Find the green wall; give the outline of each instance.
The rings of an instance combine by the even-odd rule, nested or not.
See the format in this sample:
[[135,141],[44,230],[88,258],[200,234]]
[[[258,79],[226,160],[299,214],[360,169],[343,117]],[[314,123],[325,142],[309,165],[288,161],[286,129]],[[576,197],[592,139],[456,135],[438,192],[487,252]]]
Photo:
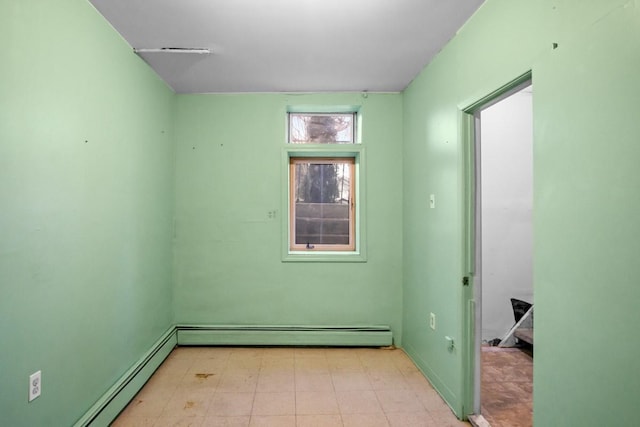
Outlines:
[[[401,337],[402,215],[402,96],[398,94],[326,94],[303,95],[260,94],[256,95],[181,95],[177,97],[176,131],[176,244],[174,300],[176,323],[308,325],[342,325],[383,324],[392,326],[397,344]],[[286,187],[282,180],[286,142],[286,114],[288,106],[311,106],[318,107],[359,105],[362,121],[362,144],[366,152],[366,193],[362,198],[366,211],[367,263],[328,262],[282,262],[283,208]],[[276,218],[269,218],[268,211],[277,210]]]
[[[0,65],[0,367],[0,424],[10,426],[72,425],[171,325],[171,238],[173,195],[172,93],[86,1],[4,1],[0,2]],[[27,404],[28,375],[42,369],[42,396]]]
[[[0,36],[5,42],[0,55],[0,275],[0,412],[4,425],[71,425],[174,323],[337,325],[386,324],[459,414],[463,414],[465,361],[461,351],[465,298],[459,281],[465,272],[463,147],[460,110],[530,69],[534,79],[534,289],[536,301],[535,420],[539,426],[631,425],[640,385],[634,362],[640,347],[635,326],[640,290],[631,269],[640,250],[638,144],[640,125],[635,113],[640,97],[640,2],[623,0],[561,1],[489,0],[403,94],[229,95],[174,95],[86,1],[1,1]],[[367,262],[337,263],[282,262],[283,169],[287,106],[359,105],[363,120],[362,141],[365,151]],[[43,373],[43,396],[27,404],[27,376],[40,368]],[[437,331],[428,329],[428,312],[437,313]],[[445,335],[454,336],[458,348],[448,352]],[[428,209],[428,194],[436,195],[436,209]]]
[[[464,169],[460,110],[531,69],[533,77],[534,123],[534,287],[536,310],[534,388],[534,420],[538,426],[635,426],[635,408],[640,391],[640,378],[635,367],[640,348],[636,333],[640,290],[632,269],[640,250],[640,223],[637,218],[640,182],[637,107],[640,102],[640,1],[538,1],[488,0],[453,40],[404,92],[404,346],[433,380],[456,411],[462,414],[464,361],[460,349],[448,353],[444,335],[463,338],[463,295],[459,280],[464,273],[463,195]],[[430,331],[425,320],[431,310],[438,315],[438,330]],[[436,193],[437,208],[429,211],[425,194]]]

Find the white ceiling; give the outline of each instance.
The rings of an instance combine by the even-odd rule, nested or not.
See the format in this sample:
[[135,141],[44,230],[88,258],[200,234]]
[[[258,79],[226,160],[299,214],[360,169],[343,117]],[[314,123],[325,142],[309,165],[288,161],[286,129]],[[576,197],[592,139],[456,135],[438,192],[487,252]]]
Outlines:
[[177,53],[148,53],[140,55],[177,93],[291,92],[365,91],[378,92],[395,92],[403,90],[485,0],[89,0],[133,48],[210,48],[213,52],[208,55]]

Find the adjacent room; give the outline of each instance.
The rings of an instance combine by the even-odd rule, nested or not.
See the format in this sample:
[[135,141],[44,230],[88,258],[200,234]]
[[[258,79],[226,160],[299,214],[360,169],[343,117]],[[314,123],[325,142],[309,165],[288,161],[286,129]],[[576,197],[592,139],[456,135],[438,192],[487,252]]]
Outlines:
[[532,109],[534,90],[528,80],[520,87],[480,108],[475,115],[477,132],[475,141],[476,165],[475,179],[477,183],[475,203],[476,229],[476,273],[474,278],[476,311],[480,316],[475,330],[480,347],[475,350],[480,369],[475,376],[480,379],[480,394],[476,398],[481,416],[493,426],[532,426],[533,340],[533,275],[532,271],[533,231],[532,217],[533,195],[533,114]]
[[[640,252],[640,181],[637,106],[640,101],[640,0],[510,0],[294,1],[3,0],[0,7],[0,167],[0,424],[10,426],[101,426],[111,424],[146,384],[170,382],[189,371],[194,386],[219,389],[205,399],[207,408],[243,408],[240,425],[267,425],[269,394],[294,412],[279,425],[313,425],[320,414],[325,425],[460,425],[481,414],[478,343],[502,337],[514,322],[508,297],[535,303],[532,423],[537,426],[636,426],[635,402],[640,394],[640,376],[635,374],[640,287],[630,269]],[[475,294],[488,283],[477,261],[475,111],[529,80],[532,84],[531,192],[526,203],[509,195],[511,207],[493,206],[518,224],[528,220],[530,237],[499,219],[490,224],[496,236],[516,244],[502,254],[530,249],[530,264],[516,270],[514,261],[495,261],[493,274],[517,284],[492,305]],[[371,404],[379,409],[375,419],[353,410]],[[521,172],[524,168],[511,153],[502,162]],[[198,419],[170,421],[206,425],[207,413]],[[506,200],[506,186],[497,186],[497,200]],[[253,382],[237,382],[236,369]],[[273,390],[285,383],[293,395]]]

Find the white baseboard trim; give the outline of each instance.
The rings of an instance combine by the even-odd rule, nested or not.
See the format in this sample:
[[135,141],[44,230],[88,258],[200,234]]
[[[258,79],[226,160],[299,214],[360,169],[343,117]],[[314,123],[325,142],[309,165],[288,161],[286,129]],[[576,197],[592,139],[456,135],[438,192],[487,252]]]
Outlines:
[[173,325],[168,331],[164,333],[144,355],[126,372],[120,378],[74,425],[74,427],[84,427],[88,426],[97,427],[108,426],[127,405],[165,359],[177,344],[177,334],[176,329]]

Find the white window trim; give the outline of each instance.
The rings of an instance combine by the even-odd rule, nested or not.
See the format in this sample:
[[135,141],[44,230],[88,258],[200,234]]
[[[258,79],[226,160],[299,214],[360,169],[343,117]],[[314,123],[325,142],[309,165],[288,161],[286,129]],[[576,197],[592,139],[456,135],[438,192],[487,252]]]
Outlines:
[[[289,246],[291,252],[297,250],[307,252],[311,251],[348,252],[353,252],[355,249],[355,212],[356,202],[355,187],[357,184],[355,165],[355,156],[351,157],[306,157],[302,158],[294,157],[290,157],[289,174],[289,235],[290,239]],[[310,247],[309,243],[305,244],[301,243],[295,243],[296,239],[294,236],[296,232],[297,226],[296,211],[297,213],[297,202],[293,202],[297,193],[294,187],[296,165],[302,163],[307,163],[308,161],[317,162],[324,165],[331,164],[345,164],[349,165],[349,200],[347,201],[348,217],[348,240],[347,244],[331,244],[315,243]]]

